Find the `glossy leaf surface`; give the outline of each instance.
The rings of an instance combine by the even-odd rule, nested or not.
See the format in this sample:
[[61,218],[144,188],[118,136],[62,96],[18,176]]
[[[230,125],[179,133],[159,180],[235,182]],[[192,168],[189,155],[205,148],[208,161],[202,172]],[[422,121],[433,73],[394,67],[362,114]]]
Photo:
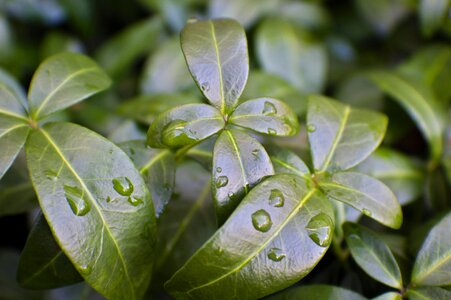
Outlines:
[[[165,288],[177,299],[210,299],[214,297],[222,299],[257,299],[282,289],[296,282],[309,273],[324,254],[331,241],[334,224],[333,210],[329,201],[316,190],[311,190],[303,179],[292,175],[281,174],[269,178],[250,191],[227,221],[187,262],[166,284]],[[272,201],[275,191],[280,191],[279,195],[284,201]],[[217,294],[220,287],[221,293]]]
[[268,300],[315,300],[319,299],[326,300],[345,300],[365,300],[366,298],[350,290],[346,289],[337,286],[318,284],[316,285],[308,285],[294,288],[280,293],[275,295],[268,298]]
[[441,221],[432,228],[418,253],[412,272],[412,282],[419,285],[443,286],[451,284],[451,257],[451,236],[450,232],[451,224],[451,213],[448,213]]
[[160,148],[167,147],[176,148],[197,143],[220,131],[225,125],[223,117],[218,110],[211,106],[206,104],[189,104],[174,108],[158,116],[151,125],[149,129],[147,142],[151,147]]
[[55,55],[44,61],[38,68],[33,76],[28,95],[31,114],[36,121],[50,114],[68,107],[84,99],[109,87],[112,82],[108,77],[92,59],[80,54],[67,52]]
[[420,287],[416,288],[408,289],[407,294],[410,300],[436,300],[441,299],[445,300],[451,298],[451,291],[449,291],[445,289],[437,287]]
[[278,100],[271,98],[260,98],[258,99],[248,100],[237,107],[229,118],[229,122],[232,124],[250,129],[263,134],[282,136],[289,136],[294,135],[298,132],[299,128],[297,117],[291,109],[284,103]]
[[347,244],[355,261],[368,275],[385,284],[394,288],[401,289],[403,285],[401,273],[398,265],[388,246],[372,231],[358,224],[346,223],[344,227],[345,236]]
[[125,153],[116,146],[98,135],[82,127],[68,123],[49,123],[30,135],[26,145],[27,159],[32,181],[38,196],[41,208],[54,234],[56,241],[86,281],[97,290],[108,298],[121,299],[139,299],[144,294],[151,276],[153,248],[155,241],[155,220],[153,206],[149,192],[141,176]]
[[218,224],[222,224],[233,211],[243,197],[249,192],[251,188],[265,177],[274,174],[273,166],[269,157],[262,145],[255,139],[243,132],[236,130],[225,130],[220,135],[216,141],[213,152],[212,175],[212,188]]
[[311,147],[312,157],[314,168],[318,172],[344,170],[348,169],[356,165],[365,159],[376,149],[383,139],[386,129],[388,120],[386,116],[376,112],[351,108],[351,107],[322,96],[311,96],[309,100],[307,119],[307,126],[309,142]]
[[22,88],[18,82],[7,72],[0,68],[0,117],[7,116],[16,117],[22,120],[26,113],[27,104],[26,96]]
[[22,251],[19,263],[17,277],[21,286],[32,289],[48,289],[73,284],[83,280],[72,264],[55,241],[51,231],[44,217],[41,214],[30,233],[26,245]]
[[328,179],[319,182],[320,187],[326,194],[329,198],[343,202],[355,208],[371,218],[391,228],[397,229],[401,226],[403,218],[401,208],[393,192],[381,182],[376,179],[366,175],[354,172],[343,172],[334,174]]
[[287,149],[280,147],[272,146],[267,149],[274,167],[275,173],[284,173],[291,174],[303,177],[310,177],[310,173],[309,169],[302,159],[293,152]]
[[247,42],[244,31],[239,23],[231,19],[217,19],[215,20],[199,21],[187,24],[181,34],[181,45],[189,69],[195,81],[207,99],[224,114],[231,112],[236,105],[239,97],[243,90],[247,80],[249,69],[249,62],[247,50]]

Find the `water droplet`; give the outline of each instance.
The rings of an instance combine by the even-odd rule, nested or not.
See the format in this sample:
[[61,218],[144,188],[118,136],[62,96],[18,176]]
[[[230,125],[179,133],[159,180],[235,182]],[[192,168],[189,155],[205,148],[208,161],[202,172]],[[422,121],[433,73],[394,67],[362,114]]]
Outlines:
[[134,190],[134,187],[130,180],[126,177],[121,177],[113,179],[113,186],[117,193],[118,192],[120,195],[125,196],[131,196]]
[[47,179],[54,181],[54,182],[58,180],[58,174],[55,172],[51,170],[48,170],[44,171],[44,173]]
[[272,221],[268,212],[263,209],[261,209],[253,213],[251,219],[252,219],[252,223],[255,229],[262,232],[266,232],[270,230],[272,226]]
[[307,229],[310,238],[318,245],[322,247],[325,247],[329,245],[332,238],[332,233],[333,223],[329,216],[324,213],[320,213],[315,216],[311,218],[309,222],[305,228]]
[[224,176],[219,176],[216,181],[215,183],[216,187],[216,188],[220,188],[226,186],[228,183],[228,177]]
[[162,142],[167,145],[185,144],[189,144],[191,142],[196,140],[196,133],[186,127],[187,122],[183,120],[176,119],[165,126],[162,132]]
[[90,210],[90,206],[88,202],[86,201],[84,193],[81,189],[77,187],[73,187],[66,185],[65,184],[64,189],[66,198],[74,214],[78,216],[82,216],[86,215],[89,211]]
[[276,130],[272,128],[268,128],[267,133],[270,135],[276,135],[277,134]]
[[79,270],[80,272],[81,273],[85,275],[89,275],[92,271],[92,268],[90,266],[86,265],[82,265]]
[[283,207],[284,205],[284,198],[283,194],[280,190],[276,189],[272,189],[270,193],[269,202],[269,204],[275,207]]
[[112,200],[110,196],[108,196],[106,200],[107,203],[110,203]]
[[268,101],[267,100],[264,104],[264,107],[262,113],[265,115],[273,115],[277,113],[277,110],[274,104]]
[[363,208],[362,211],[362,213],[370,217],[372,216],[372,213],[367,209]]
[[281,250],[283,249],[277,248],[271,248],[268,253],[268,258],[274,261],[278,262],[282,260],[282,259],[286,257],[286,254]]
[[307,127],[307,131],[310,132],[315,132],[316,130],[316,126],[312,124],[308,124]]
[[216,170],[216,172],[221,173],[222,172],[222,168],[221,167],[217,167]]
[[257,158],[259,158],[259,153],[261,152],[257,149],[253,149],[255,150],[252,150],[252,155]]
[[205,82],[201,84],[201,88],[203,92],[208,92],[210,89],[209,83],[207,82]]
[[137,206],[141,204],[142,202],[143,204],[143,200],[139,198],[135,197],[129,197],[128,200],[128,202],[134,206]]

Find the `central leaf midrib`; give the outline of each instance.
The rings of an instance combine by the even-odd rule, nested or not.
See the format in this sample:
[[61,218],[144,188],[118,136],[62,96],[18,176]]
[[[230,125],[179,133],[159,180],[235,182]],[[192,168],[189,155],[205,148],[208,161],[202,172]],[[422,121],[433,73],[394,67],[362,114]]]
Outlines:
[[236,142],[234,138],[232,133],[229,131],[225,131],[226,135],[227,134],[234,149],[240,166],[241,173],[243,178],[245,194],[249,193],[248,192],[248,185],[249,183],[246,175],[244,166],[240,153],[240,151]]
[[225,112],[225,103],[223,87],[222,69],[218,45],[215,30],[214,23],[210,20],[209,22],[211,28],[211,32],[213,41],[213,46],[214,46],[217,63],[218,72],[219,76],[220,99],[221,103],[220,104],[220,110],[223,115]]
[[82,187],[86,192],[89,198],[91,203],[96,210],[98,214],[112,241],[117,251],[119,258],[123,265],[126,277],[132,291],[133,299],[136,299],[136,295],[133,286],[126,264],[116,240],[113,235],[110,229],[107,225],[108,224],[105,220],[101,212],[101,210],[90,191],[84,182],[79,176],[70,163],[66,158],[57,145],[53,140],[49,134],[42,128],[40,130],[44,136],[49,142],[55,150],[67,167],[79,182]]
[[22,282],[22,285],[26,285],[28,283],[33,279],[44,271],[45,271],[47,267],[54,263],[62,253],[61,249],[54,257],[40,268],[31,276],[26,280]]
[[420,276],[416,276],[415,281],[416,282],[418,282],[418,280],[422,280],[428,276],[435,270],[444,264],[449,260],[451,259],[451,250],[448,250],[442,257],[434,262],[425,273],[419,273],[424,275]]

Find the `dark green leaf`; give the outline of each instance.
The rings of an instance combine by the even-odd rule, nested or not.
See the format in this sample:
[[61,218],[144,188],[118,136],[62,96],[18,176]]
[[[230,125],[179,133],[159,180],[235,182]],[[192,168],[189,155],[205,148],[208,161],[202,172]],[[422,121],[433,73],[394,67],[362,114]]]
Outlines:
[[410,158],[399,152],[386,148],[380,148],[367,159],[357,166],[357,170],[378,179],[388,186],[394,193],[401,205],[409,203],[417,198],[422,194],[424,185],[424,176],[420,167]]
[[388,121],[386,116],[376,112],[351,108],[350,106],[343,104],[322,96],[311,96],[309,100],[307,119],[307,126],[309,141],[311,148],[313,163],[315,171],[319,172],[345,170],[355,166],[369,156],[378,146],[381,142],[385,133]]
[[187,156],[191,157],[192,158],[198,162],[208,170],[212,170],[212,161],[214,145],[218,136],[215,135],[193,147],[187,152]]
[[140,299],[145,291],[151,276],[153,249],[155,241],[155,218],[150,195],[141,176],[125,153],[116,146],[95,133],[84,128],[70,123],[48,123],[30,135],[26,145],[27,159],[32,181],[39,198],[40,205],[57,242],[86,281],[97,290],[108,298],[121,298]]
[[[257,299],[287,287],[307,275],[325,253],[331,241],[334,224],[333,210],[329,201],[317,191],[308,187],[305,180],[294,175],[282,174],[271,177],[250,191],[227,221],[188,261],[166,284],[165,288],[177,299],[211,299],[215,298],[232,299]],[[275,202],[272,196],[275,192],[280,193],[279,201]]]
[[420,20],[422,32],[425,36],[431,36],[434,32],[438,30],[446,19],[450,4],[450,0],[421,0],[419,6],[419,10]]
[[352,172],[335,173],[331,177],[319,182],[321,188],[329,198],[343,202],[350,205],[369,217],[391,228],[397,229],[401,226],[403,218],[401,208],[393,192],[381,182],[374,178],[363,174]]
[[330,300],[365,300],[366,298],[350,290],[335,286],[319,284],[317,285],[311,285],[303,286],[291,289],[280,293],[268,298],[268,300]]
[[370,73],[370,77],[383,91],[387,93],[401,104],[411,116],[417,124],[419,128],[429,142],[430,146],[431,157],[436,160],[440,159],[443,149],[442,135],[443,131],[443,119],[442,112],[434,96],[429,88],[420,82],[397,75],[396,73],[383,71],[375,71]]
[[265,177],[274,174],[273,166],[269,157],[262,145],[255,139],[243,132],[236,130],[224,130],[217,139],[214,147],[212,169],[212,188],[218,224],[222,224],[230,215],[239,203],[242,198],[248,193],[251,188]]
[[371,277],[385,284],[394,288],[401,289],[403,286],[402,276],[398,265],[392,253],[387,245],[372,231],[360,225],[351,223],[346,223],[344,226],[345,238],[354,259],[359,266]]
[[195,144],[205,139],[221,130],[225,125],[223,117],[217,109],[207,104],[189,104],[174,108],[158,116],[151,125],[148,132],[148,144],[152,147],[159,148],[168,147],[175,148],[183,146]]
[[409,298],[409,300],[444,300],[451,299],[451,292],[445,289],[437,287],[420,287],[416,288],[408,289],[407,294]]
[[232,124],[250,129],[263,134],[282,136],[289,136],[294,135],[298,132],[299,128],[297,117],[291,109],[284,103],[278,100],[270,98],[260,98],[258,99],[248,100],[237,107],[229,118],[229,122]]
[[[37,206],[37,202],[34,197],[35,193],[30,182],[24,182],[9,186],[0,186],[0,216],[11,215],[23,213],[31,210]],[[18,181],[20,180],[17,177],[14,178]]]
[[126,153],[127,153],[139,170],[144,179],[151,194],[157,218],[161,214],[169,201],[172,195],[174,187],[175,171],[175,157],[173,153],[168,150],[154,149],[147,147],[144,141],[129,141],[118,145]]
[[188,23],[181,33],[181,45],[189,69],[195,81],[207,99],[224,114],[230,113],[236,105],[246,83],[249,70],[249,65],[247,49],[247,42],[244,31],[239,23],[231,19],[219,19],[215,20],[200,21],[192,23]]
[[412,283],[420,285],[443,286],[451,284],[451,257],[451,236],[450,232],[451,224],[451,213],[448,213],[438,224],[433,227],[423,244],[417,256],[412,273]]
[[284,173],[297,175],[303,177],[310,177],[310,173],[309,169],[306,164],[302,160],[302,159],[293,152],[289,150],[276,146],[272,146],[267,149],[274,167],[275,173]]
[[110,86],[111,81],[108,77],[93,60],[81,54],[65,52],[55,55],[45,60],[38,68],[33,76],[28,95],[31,114],[36,121],[54,112],[61,110],[81,101],[86,98],[103,90]]
[[17,276],[19,284],[25,288],[36,289],[48,289],[73,284],[84,280],[75,269],[72,264],[55,241],[51,231],[44,217],[40,215],[37,220],[30,233],[20,258]]

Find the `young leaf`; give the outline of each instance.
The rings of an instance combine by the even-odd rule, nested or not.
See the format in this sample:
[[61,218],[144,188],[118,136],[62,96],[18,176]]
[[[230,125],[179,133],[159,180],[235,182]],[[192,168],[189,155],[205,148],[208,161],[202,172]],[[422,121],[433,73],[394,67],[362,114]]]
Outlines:
[[112,82],[93,60],[81,54],[67,52],[55,55],[45,60],[38,68],[33,76],[28,95],[31,114],[34,119],[38,120],[54,112],[61,110],[81,101],[86,98],[109,87]]
[[439,160],[443,150],[442,134],[443,130],[442,118],[443,119],[442,113],[436,100],[430,89],[420,82],[395,74],[397,73],[382,71],[375,71],[369,74],[371,80],[381,89],[387,93],[402,105],[415,121],[429,143],[432,159]]
[[55,241],[51,231],[44,217],[40,215],[37,220],[30,233],[20,258],[17,275],[18,281],[22,287],[32,289],[48,289],[73,284],[83,280],[72,264]]
[[353,257],[356,262],[368,275],[385,284],[394,288],[402,289],[403,285],[401,273],[398,265],[388,246],[372,231],[360,225],[351,223],[346,223],[343,225],[346,241]]
[[216,141],[213,152],[212,177],[212,188],[218,224],[222,224],[234,210],[243,196],[247,194],[251,188],[265,177],[274,174],[273,166],[268,155],[263,147],[257,140],[238,130],[224,130],[220,135]]
[[149,192],[141,176],[125,153],[116,146],[102,137],[87,129],[70,123],[48,123],[31,134],[26,144],[28,166],[33,184],[37,193],[42,210],[57,242],[85,280],[98,291],[108,298],[122,298],[139,299],[143,296],[151,276],[153,249],[155,241],[155,216]]
[[303,177],[310,177],[310,173],[309,169],[306,164],[302,160],[302,159],[293,152],[289,150],[276,146],[272,146],[267,149],[274,168],[276,174],[284,173],[288,174],[292,174]]
[[181,45],[189,69],[195,81],[207,99],[224,114],[230,113],[236,105],[246,83],[249,70],[249,60],[247,50],[247,42],[244,30],[239,23],[231,19],[219,19],[215,20],[199,21],[192,23],[188,23],[181,33]]
[[318,172],[344,170],[348,169],[358,164],[371,154],[378,146],[381,142],[386,130],[388,121],[386,116],[379,113],[365,110],[353,109],[349,106],[322,96],[311,96],[309,100],[307,118],[307,125],[309,142],[311,146],[311,150],[314,168]]
[[118,145],[132,160],[142,175],[151,194],[155,209],[156,215],[158,218],[168,203],[173,193],[176,167],[174,154],[170,150],[164,149],[154,149],[147,147],[144,141],[137,141],[136,140],[122,143]]
[[434,32],[438,30],[443,23],[447,15],[447,11],[449,10],[449,6],[450,4],[449,0],[421,0],[419,6],[419,10],[420,20],[422,32],[425,36],[431,36]]
[[411,279],[412,283],[420,285],[442,286],[451,285],[451,258],[451,236],[450,232],[451,224],[451,213],[448,213],[439,223],[432,228],[422,246],[418,254],[414,264]]
[[268,300],[319,300],[317,299],[326,300],[365,300],[366,298],[350,290],[335,286],[328,285],[322,284],[316,284],[314,285],[308,285],[294,288],[277,294],[268,298]]
[[297,176],[283,174],[270,177],[250,191],[227,221],[186,263],[165,285],[166,290],[177,299],[212,299],[216,298],[231,299],[238,297],[242,299],[257,299],[287,287],[307,275],[324,255],[330,243],[333,234],[334,218],[332,206],[317,190],[309,188],[305,180]]
[[396,151],[386,148],[382,148],[377,150],[368,158],[357,166],[356,170],[376,178],[378,179],[388,186],[393,192],[400,203],[402,205],[409,203],[414,200],[422,194],[424,186],[424,176],[422,171],[417,164],[407,156],[404,155]]
[[190,104],[179,106],[159,115],[150,126],[147,134],[148,138],[147,141],[150,146],[156,148],[162,148],[166,147],[175,148],[194,144],[199,142],[222,130],[225,125],[223,117],[219,111],[210,105],[204,104]]
[[278,100],[270,98],[260,98],[258,99],[248,100],[237,107],[229,118],[229,123],[253,130],[264,134],[282,136],[289,136],[294,135],[298,132],[299,128],[297,117],[291,109],[284,103]]
[[451,291],[449,291],[445,289],[437,287],[419,287],[417,288],[412,288],[407,290],[407,295],[409,300],[442,300],[451,299]]
[[329,198],[343,202],[355,208],[371,218],[389,227],[396,229],[400,228],[403,218],[401,208],[393,192],[381,182],[376,179],[363,174],[352,172],[343,172],[334,174],[330,178],[319,181],[319,185]]

